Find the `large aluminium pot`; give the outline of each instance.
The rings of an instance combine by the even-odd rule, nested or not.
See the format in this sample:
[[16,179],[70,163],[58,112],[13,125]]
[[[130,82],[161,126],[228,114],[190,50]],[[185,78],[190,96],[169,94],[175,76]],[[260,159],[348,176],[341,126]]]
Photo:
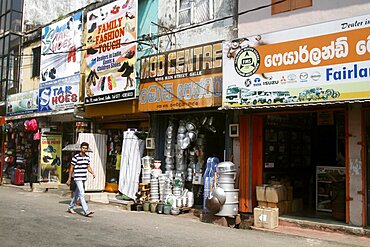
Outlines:
[[222,206],[217,214],[214,215],[218,216],[234,216],[238,214],[239,206],[239,202],[235,202],[229,203],[227,202],[223,205]]
[[235,164],[229,161],[224,161],[226,162],[222,162],[217,165],[216,171],[219,173],[225,173],[232,172],[236,171],[236,167]]

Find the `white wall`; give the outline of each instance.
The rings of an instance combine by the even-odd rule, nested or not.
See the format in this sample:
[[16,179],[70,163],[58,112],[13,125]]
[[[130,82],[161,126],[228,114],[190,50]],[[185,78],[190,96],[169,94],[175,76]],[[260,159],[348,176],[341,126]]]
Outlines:
[[83,7],[89,4],[98,1],[96,0],[37,0],[24,0],[24,23],[27,23],[35,25],[43,25],[48,23],[58,18]]
[[[271,7],[245,14],[239,16],[238,37],[242,37],[259,34],[267,33],[275,31],[288,29],[295,27],[309,25],[333,20],[346,18],[370,13],[370,0],[313,0],[313,6],[311,7],[296,10],[274,15],[271,15]],[[261,0],[257,1],[251,0],[239,0],[239,13],[261,6],[271,4],[271,0]]]
[[[161,38],[159,44],[160,52],[192,46],[222,40],[232,39],[233,34],[232,29],[233,22],[232,18],[228,18],[228,19],[199,27],[176,33],[174,36],[165,36]],[[177,15],[176,12],[176,0],[159,0],[158,23],[159,24],[174,31],[179,30],[176,26]],[[214,0],[214,17],[215,19],[227,16],[232,16],[233,12],[233,0]],[[171,38],[175,45],[169,47],[169,38]],[[165,31],[165,29],[158,28],[160,33]]]

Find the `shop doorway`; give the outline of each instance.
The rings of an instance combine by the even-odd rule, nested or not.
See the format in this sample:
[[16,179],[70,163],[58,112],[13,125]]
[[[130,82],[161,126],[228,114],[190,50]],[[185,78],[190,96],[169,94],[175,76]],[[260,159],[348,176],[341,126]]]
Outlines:
[[345,221],[345,126],[345,116],[344,111],[326,111],[322,112],[292,113],[286,114],[270,114],[264,116],[263,147],[263,183],[273,185],[283,185],[285,190],[284,202],[278,205],[281,214],[285,215],[341,221]]

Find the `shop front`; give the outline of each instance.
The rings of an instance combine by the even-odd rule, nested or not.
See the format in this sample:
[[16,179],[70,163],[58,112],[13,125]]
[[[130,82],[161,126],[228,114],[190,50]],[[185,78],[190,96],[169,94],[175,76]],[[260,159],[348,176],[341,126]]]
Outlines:
[[[170,193],[179,198],[188,191],[194,194],[194,204],[203,206],[203,187],[204,175],[208,165],[207,160],[213,157],[223,162],[225,154],[225,123],[226,117],[224,113],[217,110],[221,103],[222,73],[222,42],[216,42],[172,51],[141,58],[139,111],[150,113],[150,129],[146,144],[147,154],[160,163],[159,180],[166,179],[173,181],[173,186],[164,191],[160,188],[158,200],[164,201],[166,196]],[[143,182],[150,182],[158,175],[150,176],[143,175]],[[155,146],[149,144],[155,142]]]
[[[368,18],[367,15],[347,19],[244,38],[224,43],[223,58],[225,72],[223,78],[223,109],[231,109],[239,114],[240,134],[240,212],[253,212],[254,207],[278,207],[280,215],[309,218],[313,220],[317,218],[342,222],[353,225],[363,226],[367,224],[365,220],[365,183],[368,179],[364,169],[361,144],[367,128],[362,126],[363,118],[362,111],[370,97],[368,84],[370,76],[368,72],[370,57],[366,45],[369,28],[362,25],[345,29],[340,24],[355,22]],[[271,199],[269,191],[273,191],[276,196]]]

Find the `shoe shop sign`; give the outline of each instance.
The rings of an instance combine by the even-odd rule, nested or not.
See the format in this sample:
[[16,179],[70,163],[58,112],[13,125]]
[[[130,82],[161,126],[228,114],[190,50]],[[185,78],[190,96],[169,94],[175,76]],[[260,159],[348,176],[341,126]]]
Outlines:
[[103,6],[87,13],[86,33],[85,37],[86,51],[86,55],[84,59],[85,77],[85,104],[94,104],[105,103],[114,101],[129,100],[135,99],[136,95],[136,74],[135,69],[137,45],[134,41],[137,39],[137,0],[121,0]]
[[222,76],[222,42],[216,42],[172,51],[141,58],[140,75],[139,111],[148,111],[171,110],[196,108],[221,106]]
[[42,30],[42,34],[40,76],[40,82],[38,106],[39,112],[52,111],[59,111],[73,108],[78,101],[79,93],[80,72],[82,37],[82,12],[78,12],[64,19],[46,26]]
[[224,108],[229,108],[245,106],[250,107],[257,107],[295,104],[337,102],[366,99],[370,99],[370,15],[364,15],[355,17],[281,31],[242,38],[236,40],[224,42],[223,49],[223,70],[228,72],[223,74],[223,96],[222,103]]
[[61,158],[62,150],[62,135],[41,135],[41,157],[40,164],[41,164],[40,168],[41,182],[57,182],[61,181],[61,168],[62,162]]
[[6,111],[6,116],[14,116],[24,114],[34,113],[37,112],[38,108],[38,90],[32,90],[16,94],[8,95],[7,94]]

